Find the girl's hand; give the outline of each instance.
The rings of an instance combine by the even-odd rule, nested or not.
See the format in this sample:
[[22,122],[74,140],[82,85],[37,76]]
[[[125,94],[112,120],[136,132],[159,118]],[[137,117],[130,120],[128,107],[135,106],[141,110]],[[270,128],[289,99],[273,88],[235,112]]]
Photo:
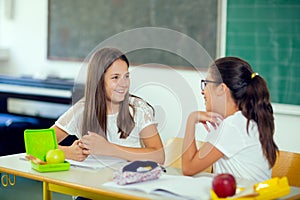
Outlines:
[[69,159],[77,161],[81,161],[85,160],[88,155],[83,153],[83,149],[81,148],[79,144],[80,142],[79,140],[75,140],[71,146],[59,146],[59,148],[63,150],[67,159]]
[[83,153],[89,155],[89,154],[106,155],[111,155],[113,151],[112,149],[113,145],[107,141],[104,137],[96,133],[92,132],[89,131],[87,135],[85,135],[81,138],[81,142],[80,145],[83,149]]
[[223,120],[223,116],[220,115],[220,114],[212,112],[196,111],[194,112],[193,112],[189,115],[188,122],[196,124],[197,123],[202,123],[208,132],[210,132],[210,127],[207,125],[209,124],[216,129],[222,121]]

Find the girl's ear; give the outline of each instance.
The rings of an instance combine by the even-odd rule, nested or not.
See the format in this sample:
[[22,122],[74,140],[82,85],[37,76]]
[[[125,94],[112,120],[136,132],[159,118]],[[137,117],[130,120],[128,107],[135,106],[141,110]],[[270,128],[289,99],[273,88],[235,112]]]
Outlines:
[[222,83],[220,84],[216,87],[216,94],[219,96],[225,95],[226,93],[227,91],[228,93],[229,89],[226,85],[227,84]]

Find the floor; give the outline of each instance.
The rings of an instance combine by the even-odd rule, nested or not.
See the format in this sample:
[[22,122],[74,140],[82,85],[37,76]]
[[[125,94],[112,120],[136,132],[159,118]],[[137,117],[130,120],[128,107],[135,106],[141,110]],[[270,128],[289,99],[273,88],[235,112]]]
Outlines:
[[[16,180],[17,182],[15,186],[10,186],[4,187],[0,182],[0,200],[41,200],[43,199],[42,186],[42,182],[40,182],[20,177],[17,177]],[[72,197],[70,196],[57,193],[53,193],[52,199],[55,200],[72,200]]]

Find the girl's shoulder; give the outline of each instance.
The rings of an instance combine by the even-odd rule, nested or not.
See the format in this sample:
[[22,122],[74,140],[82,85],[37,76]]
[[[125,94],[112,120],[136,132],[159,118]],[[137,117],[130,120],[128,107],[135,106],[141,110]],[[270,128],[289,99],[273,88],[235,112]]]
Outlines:
[[[222,123],[221,122],[223,129],[225,126],[228,131],[230,128],[232,133],[235,130],[240,133],[243,132],[247,135],[252,135],[252,134],[256,135],[257,133],[257,125],[255,121],[254,120],[250,120],[248,125],[247,124],[248,122],[247,118],[245,117],[241,111],[237,111],[237,112],[223,120]],[[247,126],[248,126],[249,130],[249,133],[247,130]]]
[[239,124],[245,122],[246,122],[246,118],[245,117],[242,113],[241,111],[238,111],[233,114],[234,115],[229,116],[223,120],[223,122],[228,123],[235,123]]
[[84,107],[85,103],[85,99],[83,98],[77,101],[77,102],[72,105],[74,106],[72,106],[74,110],[82,110]]
[[134,117],[136,124],[140,124],[138,125],[141,126],[141,124],[147,124],[151,123],[155,121],[155,112],[152,106],[144,100],[142,98],[134,96],[130,96],[129,98],[130,110],[131,113]]
[[143,99],[139,97],[135,96],[130,96],[129,99],[129,104],[133,106],[135,108],[133,109],[140,110],[145,110],[149,111],[149,110],[153,111],[153,107],[147,102]]
[[137,96],[130,96],[129,99],[129,103],[132,105],[136,107],[148,105],[148,103],[143,99]]

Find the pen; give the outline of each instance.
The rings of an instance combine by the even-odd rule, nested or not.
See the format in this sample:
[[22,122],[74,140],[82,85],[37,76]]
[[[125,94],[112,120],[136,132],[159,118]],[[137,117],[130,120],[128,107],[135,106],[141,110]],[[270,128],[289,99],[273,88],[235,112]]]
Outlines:
[[24,157],[20,157],[19,160],[28,161],[28,159]]
[[165,172],[166,174],[167,171],[165,167],[161,166],[160,166],[164,173]]

